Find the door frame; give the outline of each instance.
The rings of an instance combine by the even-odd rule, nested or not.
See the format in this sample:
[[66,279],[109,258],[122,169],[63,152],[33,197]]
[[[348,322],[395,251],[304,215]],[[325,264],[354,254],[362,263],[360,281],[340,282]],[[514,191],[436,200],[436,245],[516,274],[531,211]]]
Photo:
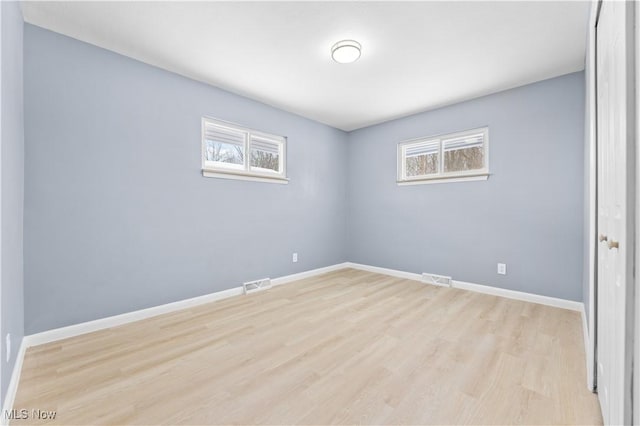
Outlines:
[[588,272],[589,290],[588,323],[586,350],[587,387],[592,391],[596,391],[596,365],[597,335],[596,331],[597,307],[597,172],[597,91],[596,82],[597,78],[596,67],[596,28],[601,4],[601,0],[592,0],[588,28],[585,74],[586,92],[586,113],[587,117],[585,129],[588,135],[587,146],[588,178],[588,212],[587,216],[588,228],[587,238],[588,242],[588,256],[586,268]]
[[[638,253],[639,243],[637,238],[638,226],[637,216],[639,212],[636,207],[638,200],[637,190],[640,188],[637,184],[637,156],[640,150],[636,147],[637,138],[636,103],[637,88],[636,79],[636,40],[637,34],[636,19],[637,7],[635,1],[625,1],[626,8],[625,15],[627,31],[625,35],[626,41],[627,95],[626,104],[627,146],[627,168],[626,173],[627,179],[627,226],[626,233],[627,243],[630,248],[626,261],[626,296],[625,347],[624,386],[625,390],[624,413],[624,424],[636,424],[640,422],[640,412],[636,411],[638,389],[634,380],[638,373],[634,370],[634,362],[638,359],[638,342],[635,337],[638,332],[635,320],[637,313],[637,280],[635,272]],[[639,368],[636,363],[635,369]]]
[[[640,423],[640,326],[636,326],[640,321],[640,274],[634,274],[635,265],[640,265],[640,196],[637,192],[640,187],[640,175],[636,173],[636,165],[640,163],[640,149],[636,149],[636,138],[640,133],[640,83],[640,55],[636,55],[635,47],[640,45],[640,7],[635,7],[635,2],[625,2],[627,7],[625,14],[627,22],[626,46],[627,64],[627,93],[633,93],[627,100],[627,222],[626,236],[628,245],[632,249],[625,260],[627,275],[626,287],[627,291],[626,319],[625,378],[625,423],[630,424]],[[584,160],[588,163],[587,218],[587,247],[588,253],[586,269],[589,281],[588,336],[586,356],[588,388],[593,391],[597,390],[596,372],[598,339],[597,330],[598,301],[597,296],[597,172],[597,112],[596,31],[602,0],[592,0],[589,21],[585,70],[586,98],[586,114],[587,150]]]
[[[626,36],[627,52],[627,93],[633,93],[627,100],[627,147],[628,151],[627,190],[627,244],[634,249],[626,258],[627,280],[626,332],[625,389],[634,389],[625,396],[625,424],[640,424],[640,274],[634,274],[635,265],[640,265],[640,199],[636,192],[640,187],[640,174],[636,173],[636,165],[640,165],[640,149],[636,149],[637,137],[640,133],[640,67],[640,55],[636,55],[636,46],[640,46],[640,8],[632,2],[627,2],[626,16],[628,29]],[[589,294],[589,304],[584,309],[589,313],[586,348],[587,386],[592,392],[597,389],[596,375],[598,338],[597,333],[598,301],[597,296],[598,277],[597,240],[598,233],[597,220],[597,142],[597,84],[596,61],[596,31],[602,0],[592,0],[587,37],[587,47],[585,63],[586,143],[585,162],[588,185],[585,192],[586,222],[586,260],[585,270],[588,274]]]
[[[633,352],[634,350],[633,366],[634,374],[632,387],[634,400],[632,402],[632,420],[631,424],[640,424],[640,273],[637,273],[635,279],[635,330],[633,331],[634,339]],[[635,61],[635,132],[636,147],[640,134],[640,55],[636,54]],[[635,246],[635,264],[640,266],[640,195],[637,191],[640,190],[640,173],[636,172],[636,212],[635,221],[636,225]],[[636,6],[634,19],[635,23],[635,36],[634,40],[636,49],[640,47],[640,7]],[[640,149],[636,149],[636,168],[640,163]]]
[[[2,145],[2,101],[1,103],[2,95],[2,56],[0,53],[0,207],[2,203],[1,176],[2,163],[1,159]],[[2,330],[2,324],[1,297],[3,292],[2,273],[2,267],[1,244],[0,245],[0,330]],[[0,402],[4,409],[4,403],[5,395],[1,388],[3,366],[0,366]],[[0,52],[2,45],[2,5],[0,2]],[[0,340],[0,360],[2,359],[1,354],[6,352],[5,343]],[[0,242],[2,239],[1,225],[0,227]],[[2,221],[1,218],[1,208],[0,211],[0,225]],[[5,413],[0,413],[3,418]]]

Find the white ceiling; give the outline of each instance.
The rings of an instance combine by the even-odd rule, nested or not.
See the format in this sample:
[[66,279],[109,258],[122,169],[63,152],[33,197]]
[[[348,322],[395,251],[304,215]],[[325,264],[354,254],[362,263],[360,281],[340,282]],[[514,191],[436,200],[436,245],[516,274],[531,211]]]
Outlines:
[[[269,2],[24,2],[22,11],[27,22],[73,37],[171,71],[187,76],[348,131],[418,112],[583,69],[589,2],[514,2]],[[330,46],[344,38],[353,38],[363,45],[361,60],[351,64],[337,64],[330,57]]]

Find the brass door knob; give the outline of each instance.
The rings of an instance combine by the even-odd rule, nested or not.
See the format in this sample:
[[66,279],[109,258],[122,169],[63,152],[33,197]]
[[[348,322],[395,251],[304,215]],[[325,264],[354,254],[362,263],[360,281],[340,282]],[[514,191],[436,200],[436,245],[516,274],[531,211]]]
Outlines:
[[605,235],[601,234],[599,236],[599,242],[607,241],[608,239],[609,238]]
[[619,247],[619,242],[613,240],[608,242],[608,248],[611,249],[615,248],[618,249]]

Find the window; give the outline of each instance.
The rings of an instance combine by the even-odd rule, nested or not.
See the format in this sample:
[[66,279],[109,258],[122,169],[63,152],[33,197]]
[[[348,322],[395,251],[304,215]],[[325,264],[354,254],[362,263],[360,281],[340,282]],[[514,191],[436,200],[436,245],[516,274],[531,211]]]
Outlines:
[[488,127],[458,133],[416,139],[398,143],[398,184],[411,184],[441,182],[448,180],[452,181],[469,180],[485,180],[488,176]]
[[286,152],[286,138],[252,130],[221,121],[208,118],[202,118],[202,167],[204,176],[283,183],[287,183],[285,162]]

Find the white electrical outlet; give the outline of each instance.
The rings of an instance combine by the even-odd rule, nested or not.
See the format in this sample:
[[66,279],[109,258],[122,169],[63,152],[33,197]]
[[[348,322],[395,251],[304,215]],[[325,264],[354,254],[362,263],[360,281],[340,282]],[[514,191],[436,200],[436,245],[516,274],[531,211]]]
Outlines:
[[10,360],[11,356],[11,337],[10,333],[7,333],[5,340],[6,350],[6,362],[8,362]]
[[502,275],[506,275],[506,264],[502,263],[498,263],[497,266],[497,273]]
[[298,263],[298,253],[293,253],[292,258],[292,262],[296,263],[297,261]]

